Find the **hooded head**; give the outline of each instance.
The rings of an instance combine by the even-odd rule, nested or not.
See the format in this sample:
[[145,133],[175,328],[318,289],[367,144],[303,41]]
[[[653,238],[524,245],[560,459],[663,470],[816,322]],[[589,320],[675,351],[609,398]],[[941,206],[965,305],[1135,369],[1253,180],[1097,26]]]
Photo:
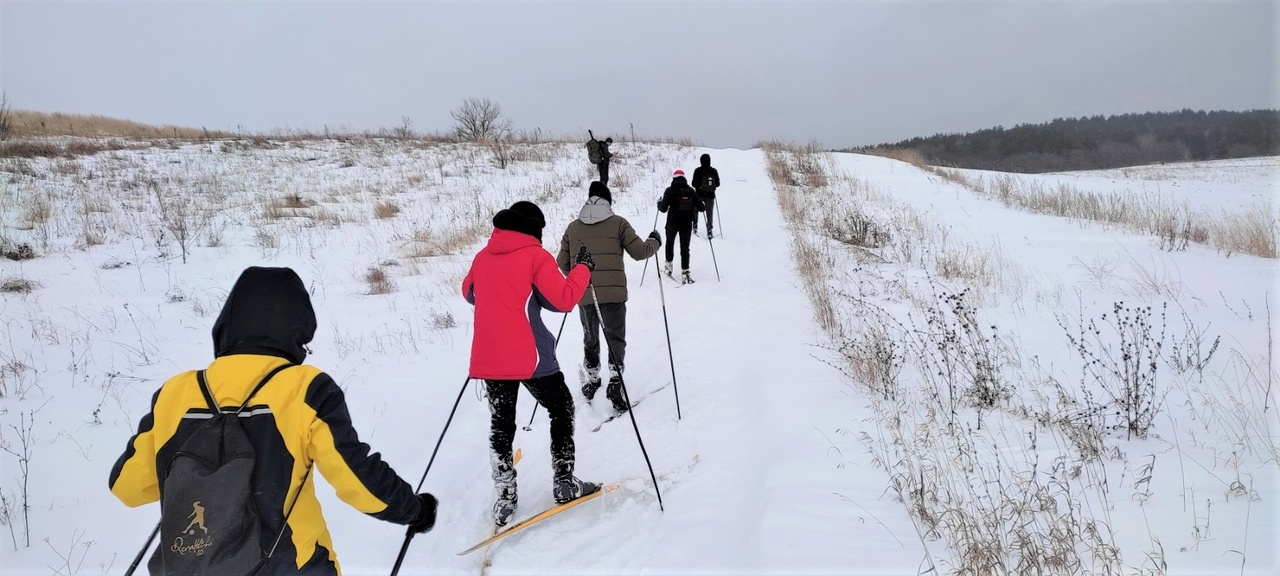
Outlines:
[[705,153],[700,156],[700,163],[702,167],[710,167],[711,159],[710,154]]
[[606,185],[598,181],[594,181],[590,184],[588,198],[598,197],[603,199],[611,204],[612,200],[611,192]]
[[250,267],[244,270],[233,286],[213,327],[212,333],[216,357],[237,354],[259,354],[284,358],[295,364],[302,364],[307,354],[305,345],[311,341],[318,325],[308,294],[300,277],[290,268]]
[[614,143],[613,142],[613,140],[611,137],[607,137],[605,140],[605,143],[610,144]]
[[541,241],[542,237],[542,231],[546,223],[542,211],[532,202],[520,201],[513,204],[510,208],[499,211],[492,220],[495,228],[523,233],[534,237]]

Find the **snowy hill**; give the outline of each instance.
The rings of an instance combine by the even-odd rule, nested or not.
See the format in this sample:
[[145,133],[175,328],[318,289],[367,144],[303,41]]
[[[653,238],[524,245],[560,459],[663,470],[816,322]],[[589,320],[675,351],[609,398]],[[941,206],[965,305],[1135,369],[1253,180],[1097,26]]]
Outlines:
[[[677,167],[689,172],[709,152],[724,181],[717,203],[723,224],[714,241],[693,239],[693,285],[677,286],[629,260],[627,387],[633,399],[657,391],[634,411],[666,508],[661,512],[629,418],[592,430],[607,412],[582,400],[575,386],[582,336],[576,313],[569,314],[557,354],[577,399],[577,476],[624,487],[473,555],[455,555],[489,533],[488,409],[469,383],[423,488],[441,500],[436,530],[414,539],[401,574],[608,573],[914,574],[934,567],[941,573],[1273,573],[1280,568],[1273,519],[1280,515],[1280,431],[1269,350],[1277,260],[1191,244],[1166,251],[1152,234],[1018,209],[931,172],[896,160],[783,147],[742,151],[621,143],[613,169],[614,209],[643,234],[655,226],[654,202]],[[0,374],[2,531],[12,535],[0,548],[5,574],[122,574],[158,519],[158,506],[127,509],[106,490],[107,474],[164,379],[212,360],[209,329],[236,275],[249,265],[291,266],[308,284],[320,323],[309,359],[344,387],[356,429],[407,480],[416,485],[467,376],[472,314],[458,287],[497,210],[523,198],[540,204],[549,222],[543,243],[551,250],[577,213],[594,173],[577,144],[527,144],[514,147],[504,168],[487,147],[390,140],[252,142],[246,140],[110,151],[67,159],[0,160],[0,243],[7,253],[27,243],[40,257],[0,263]],[[356,513],[319,480],[316,484],[345,574],[388,574],[405,531]],[[1201,206],[1274,215],[1274,159],[1231,161],[1231,178],[1196,179]],[[529,431],[518,430],[520,519],[552,504],[547,424],[540,409]],[[1036,176],[1107,194],[1169,193],[1176,178],[1113,172]],[[1133,412],[1142,434],[1111,414],[1109,395],[1130,380],[1140,395]],[[1120,358],[1121,346],[1151,347],[1162,342],[1154,367],[1090,369]],[[1153,331],[1109,327],[1117,306]],[[525,425],[534,403],[522,393],[517,418]],[[1079,338],[1091,320],[1101,334]]]

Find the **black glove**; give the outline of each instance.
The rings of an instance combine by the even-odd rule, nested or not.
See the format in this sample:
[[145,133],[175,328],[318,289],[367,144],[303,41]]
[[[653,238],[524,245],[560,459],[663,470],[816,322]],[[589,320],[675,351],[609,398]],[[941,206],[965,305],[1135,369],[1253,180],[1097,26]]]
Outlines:
[[596,264],[592,256],[585,245],[582,245],[579,251],[575,261],[578,264],[582,264],[588,267],[589,270],[594,271]]
[[667,210],[667,206],[663,199],[661,199],[657,201],[657,207],[660,212],[666,212]]
[[430,531],[434,526],[436,519],[438,502],[434,496],[428,493],[422,493],[417,495],[421,509],[418,516],[409,527],[409,531],[414,534],[421,534]]
[[650,233],[648,237],[657,241],[659,246],[661,246],[662,241],[659,233],[655,230]]

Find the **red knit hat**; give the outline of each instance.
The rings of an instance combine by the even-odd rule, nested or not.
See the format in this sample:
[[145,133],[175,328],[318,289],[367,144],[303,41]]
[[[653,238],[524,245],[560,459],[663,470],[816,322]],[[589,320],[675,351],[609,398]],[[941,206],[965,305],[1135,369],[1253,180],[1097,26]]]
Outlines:
[[676,178],[681,178],[685,177],[685,175],[684,171],[680,169],[676,169],[673,174],[673,179]]

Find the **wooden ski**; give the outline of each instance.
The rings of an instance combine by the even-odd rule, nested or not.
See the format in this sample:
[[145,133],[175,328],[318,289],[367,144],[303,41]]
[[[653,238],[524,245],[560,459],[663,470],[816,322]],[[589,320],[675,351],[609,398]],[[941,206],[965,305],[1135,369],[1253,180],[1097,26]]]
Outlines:
[[589,495],[581,497],[564,504],[558,505],[511,526],[499,532],[493,536],[457,554],[460,556],[468,554],[521,530],[566,510],[588,501],[594,499],[607,492],[613,491],[621,486],[620,484],[612,484],[603,487],[598,491]]

